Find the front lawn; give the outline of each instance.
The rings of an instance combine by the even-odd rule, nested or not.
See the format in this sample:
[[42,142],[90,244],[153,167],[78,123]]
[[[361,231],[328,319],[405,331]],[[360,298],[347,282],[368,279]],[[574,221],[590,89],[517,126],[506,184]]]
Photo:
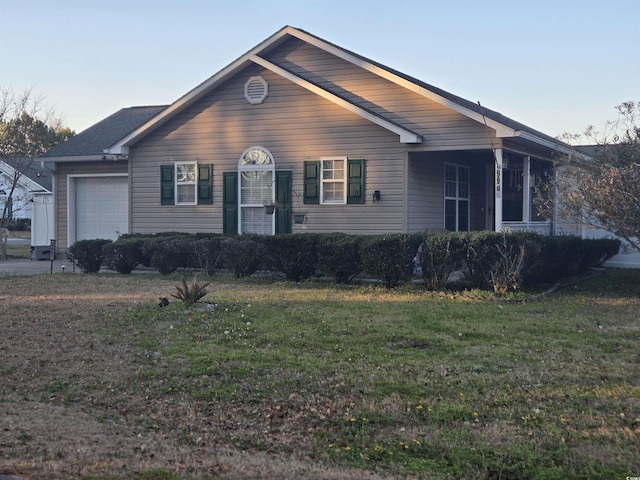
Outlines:
[[[170,296],[180,277],[58,274],[0,279],[2,315],[0,409],[0,468],[38,478],[204,478],[480,478],[513,479],[621,478],[640,475],[640,271],[613,271],[540,297],[521,295],[516,302],[498,301],[484,294],[427,293],[414,286],[392,291],[372,286],[340,287],[314,283],[293,284],[254,278],[236,280],[226,276],[214,277],[205,301],[188,310]],[[169,296],[170,304],[162,309],[157,298]]]

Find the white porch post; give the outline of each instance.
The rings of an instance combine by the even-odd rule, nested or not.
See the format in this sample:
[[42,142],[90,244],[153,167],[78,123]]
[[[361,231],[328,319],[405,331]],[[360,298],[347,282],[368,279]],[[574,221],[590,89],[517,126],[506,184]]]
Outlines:
[[503,164],[503,149],[498,147],[495,151],[495,169],[494,198],[495,196],[494,207],[495,231],[500,233],[502,230],[502,193],[503,183],[502,178],[503,170],[502,172]]
[[523,206],[522,219],[524,223],[528,226],[531,220],[530,214],[531,188],[531,156],[524,156],[523,163],[523,187],[522,191],[523,197]]

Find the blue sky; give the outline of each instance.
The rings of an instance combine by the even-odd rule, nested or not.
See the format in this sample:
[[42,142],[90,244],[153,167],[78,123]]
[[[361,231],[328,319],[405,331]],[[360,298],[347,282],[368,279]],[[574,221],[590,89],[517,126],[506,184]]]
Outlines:
[[601,129],[606,121],[616,119],[615,105],[627,100],[640,100],[640,0],[537,0],[533,1],[471,0],[225,0],[0,0],[0,86],[20,92],[31,87],[62,115],[67,125],[78,132],[125,106],[169,104],[287,24],[301,28],[320,37],[455,94],[484,105],[552,136],[566,132],[581,133],[588,124]]

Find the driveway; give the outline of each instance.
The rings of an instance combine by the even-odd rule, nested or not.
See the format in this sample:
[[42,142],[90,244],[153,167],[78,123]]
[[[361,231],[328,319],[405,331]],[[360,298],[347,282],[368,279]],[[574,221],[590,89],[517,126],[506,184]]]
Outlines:
[[[9,258],[7,261],[0,260],[0,276],[3,277],[7,276],[30,275],[68,272],[73,272],[73,265],[65,258],[58,258],[52,262],[48,260],[34,261],[22,258],[16,259]],[[76,271],[78,274],[80,270],[76,267]]]

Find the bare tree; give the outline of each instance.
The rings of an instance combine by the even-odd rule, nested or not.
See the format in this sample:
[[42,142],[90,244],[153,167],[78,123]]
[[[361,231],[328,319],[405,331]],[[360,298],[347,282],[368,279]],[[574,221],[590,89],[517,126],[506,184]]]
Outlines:
[[0,161],[4,161],[13,168],[13,177],[4,181],[0,178],[1,188],[5,191],[6,197],[0,219],[0,226],[7,226],[10,220],[9,215],[9,207],[16,191],[20,179],[27,169],[31,167],[35,158],[57,144],[76,134],[69,129],[63,127],[60,119],[55,117],[55,110],[44,103],[43,97],[35,95],[31,88],[17,95],[11,88],[0,88]]
[[558,177],[555,182],[547,187],[556,189],[558,194],[555,206],[548,204],[540,207],[548,211],[555,207],[559,216],[565,220],[572,220],[578,224],[592,226],[604,229],[625,240],[632,248],[640,251],[640,102],[627,101],[616,107],[620,117],[615,121],[608,121],[603,132],[598,132],[592,126],[588,127],[582,135],[565,135],[563,139],[569,143],[590,143],[588,147],[575,147],[570,155],[561,161]]

